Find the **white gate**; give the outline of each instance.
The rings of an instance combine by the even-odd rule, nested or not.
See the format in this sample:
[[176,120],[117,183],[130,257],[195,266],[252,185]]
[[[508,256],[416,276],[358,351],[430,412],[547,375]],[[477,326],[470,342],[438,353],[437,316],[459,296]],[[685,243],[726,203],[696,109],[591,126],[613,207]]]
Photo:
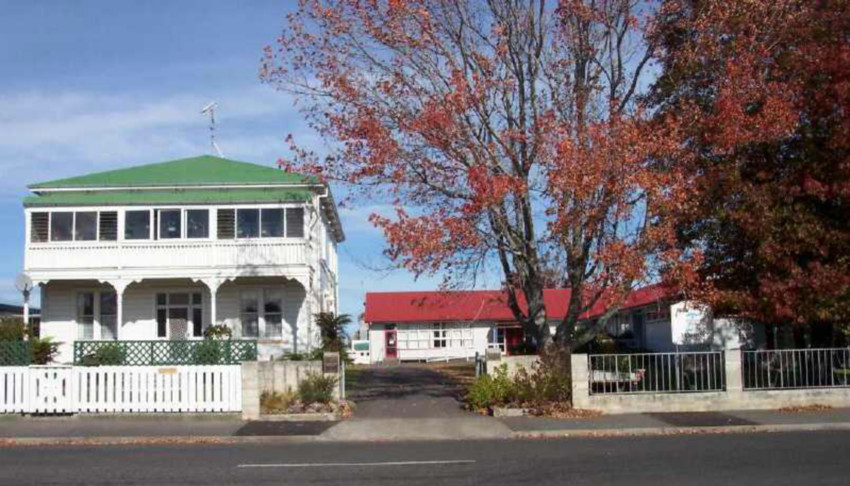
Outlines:
[[29,370],[29,394],[28,413],[56,414],[71,413],[75,412],[72,398],[73,376],[73,368],[69,366],[32,366]]
[[176,366],[172,367],[134,366],[73,367],[63,366],[0,367],[0,413],[51,413],[182,412],[237,412],[241,410],[241,367],[237,365],[217,366]]

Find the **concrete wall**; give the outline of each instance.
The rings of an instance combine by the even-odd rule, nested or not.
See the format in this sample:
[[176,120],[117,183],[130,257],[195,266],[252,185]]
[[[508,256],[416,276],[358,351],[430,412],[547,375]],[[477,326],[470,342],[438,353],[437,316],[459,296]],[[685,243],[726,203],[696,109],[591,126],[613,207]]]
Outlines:
[[[260,416],[260,397],[263,392],[276,392],[297,391],[300,383],[308,374],[315,373],[322,374],[322,361],[268,361],[266,362],[242,362],[242,412],[244,420],[257,420]],[[335,393],[335,398],[339,401],[339,385]],[[339,372],[331,373],[339,378]]]
[[[573,387],[573,399],[575,408],[599,410],[611,414],[666,412],[686,412],[732,410],[776,409],[785,407],[821,404],[836,407],[850,407],[850,388],[825,388],[794,390],[751,391],[743,389],[741,355],[739,350],[725,351],[726,390],[722,392],[613,394],[591,395],[589,390],[588,357],[584,354],[573,354],[572,359]],[[487,362],[488,373],[504,362],[508,366],[509,374],[513,375],[520,366],[528,368],[539,359],[535,356],[504,357]]]

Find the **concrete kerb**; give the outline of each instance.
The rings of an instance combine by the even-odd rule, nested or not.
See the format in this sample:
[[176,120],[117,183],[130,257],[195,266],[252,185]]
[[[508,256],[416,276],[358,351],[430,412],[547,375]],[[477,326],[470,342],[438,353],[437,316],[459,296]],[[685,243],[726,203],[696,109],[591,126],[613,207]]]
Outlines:
[[59,437],[23,438],[8,438],[0,439],[0,450],[4,447],[79,446],[163,445],[214,445],[269,444],[330,442],[346,443],[367,442],[425,442],[471,440],[521,440],[573,438],[635,437],[689,435],[703,434],[708,435],[758,433],[813,432],[832,431],[850,432],[850,423],[815,423],[807,424],[725,426],[711,427],[671,427],[615,429],[530,431],[514,432],[507,436],[471,439],[463,437],[451,438],[424,438],[420,437],[402,438],[360,439],[351,438],[335,439],[319,436],[187,436],[161,437],[100,437],[78,438]]
[[511,439],[543,439],[568,438],[619,437],[666,436],[678,435],[759,433],[808,432],[833,431],[850,431],[850,423],[814,423],[810,424],[754,425],[687,427],[663,427],[641,428],[550,430],[542,431],[516,431],[511,434]]

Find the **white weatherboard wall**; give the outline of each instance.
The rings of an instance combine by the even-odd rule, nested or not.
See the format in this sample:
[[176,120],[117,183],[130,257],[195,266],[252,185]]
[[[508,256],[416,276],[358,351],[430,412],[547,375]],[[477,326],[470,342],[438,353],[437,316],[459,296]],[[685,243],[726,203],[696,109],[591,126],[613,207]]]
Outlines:
[[[229,282],[222,285],[217,292],[217,317],[219,322],[227,325],[233,330],[234,338],[241,338],[241,329],[239,301],[241,290],[283,287],[283,338],[279,340],[259,340],[259,354],[261,359],[280,355],[297,347],[301,352],[318,343],[318,329],[309,322],[305,289],[295,281],[280,282],[272,284],[258,280],[245,279],[239,282]],[[210,295],[208,290],[203,284],[174,280],[136,283],[129,286],[124,292],[124,322],[119,334],[121,340],[157,340],[156,307],[155,299],[157,293],[181,292],[202,293],[204,327],[211,325]],[[45,284],[42,289],[42,335],[62,344],[56,363],[71,363],[73,359],[73,343],[77,338],[77,295],[82,292],[112,292],[111,286],[94,282],[58,281]]]
[[122,366],[87,367],[55,366],[0,367],[0,413],[74,413],[217,412],[240,412],[242,402],[241,368],[237,365],[213,366],[138,367]]
[[[488,322],[478,322],[469,324],[472,335],[472,347],[444,347],[438,348],[433,346],[433,329],[430,322],[426,323],[404,323],[408,330],[424,331],[428,333],[427,346],[416,349],[397,349],[398,358],[403,361],[424,361],[446,359],[473,358],[477,353],[483,355],[486,351],[491,330],[493,324]],[[386,358],[386,324],[372,324],[369,331],[370,357],[372,363],[383,362]]]

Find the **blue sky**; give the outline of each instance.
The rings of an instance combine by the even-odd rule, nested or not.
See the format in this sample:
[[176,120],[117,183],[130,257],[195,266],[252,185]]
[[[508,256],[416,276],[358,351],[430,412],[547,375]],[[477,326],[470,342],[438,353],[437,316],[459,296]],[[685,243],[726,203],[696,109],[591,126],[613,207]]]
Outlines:
[[[310,132],[293,106],[293,99],[259,82],[257,73],[263,47],[274,40],[294,0],[233,2],[229,1],[28,1],[0,0],[0,174],[0,225],[4,230],[0,245],[0,303],[20,301],[12,282],[23,266],[24,223],[21,202],[29,183],[73,175],[208,153],[207,121],[198,112],[208,101],[218,100],[218,142],[227,158],[271,165],[287,152],[284,137],[290,133],[320,152],[324,142]],[[375,272],[366,267],[384,265],[382,236],[365,220],[372,211],[384,212],[386,208],[374,202],[342,210],[341,215],[348,240],[341,246],[341,310],[354,316],[360,314],[365,290],[429,289],[438,286],[439,277],[416,280],[405,271]]]

